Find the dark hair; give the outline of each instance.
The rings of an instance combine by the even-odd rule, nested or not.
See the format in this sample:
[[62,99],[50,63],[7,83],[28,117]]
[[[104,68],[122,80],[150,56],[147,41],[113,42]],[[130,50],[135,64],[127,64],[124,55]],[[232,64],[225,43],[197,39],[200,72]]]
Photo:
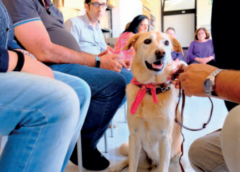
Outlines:
[[85,0],[86,5],[87,4],[91,2],[91,0]]
[[206,35],[205,39],[209,39],[210,38],[210,34],[207,30],[206,28],[202,27],[198,29],[197,29],[194,35],[195,40],[198,40],[198,35],[197,35],[200,30],[203,30],[204,31]]
[[175,29],[173,27],[169,27],[166,29],[166,33],[168,30],[173,30],[175,33]]
[[[85,0],[85,1],[83,2],[87,4],[91,2],[91,0]],[[107,1],[108,1],[109,0],[107,0]]]
[[[149,21],[149,18],[147,16],[143,15],[139,15],[137,16],[133,19],[131,23],[127,29],[126,28],[124,32],[123,30],[123,34],[125,32],[131,32],[135,34],[138,33],[138,28],[141,23],[144,19],[148,19]],[[149,26],[148,29],[149,31]]]

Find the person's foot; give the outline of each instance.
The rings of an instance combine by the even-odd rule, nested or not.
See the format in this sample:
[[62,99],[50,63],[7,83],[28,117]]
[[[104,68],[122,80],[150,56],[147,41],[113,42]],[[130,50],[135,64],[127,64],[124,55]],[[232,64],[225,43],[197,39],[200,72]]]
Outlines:
[[108,160],[99,152],[97,148],[96,149],[92,151],[86,152],[82,151],[84,152],[83,155],[83,167],[88,170],[96,171],[100,171],[106,169],[110,164],[109,160]]

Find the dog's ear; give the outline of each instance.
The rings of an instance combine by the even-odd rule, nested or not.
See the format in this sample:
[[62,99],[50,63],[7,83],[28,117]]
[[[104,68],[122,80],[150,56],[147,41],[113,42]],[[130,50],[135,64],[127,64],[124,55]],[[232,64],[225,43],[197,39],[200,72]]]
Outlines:
[[135,44],[140,36],[141,33],[139,33],[135,35],[131,38],[129,40],[122,50],[122,51],[125,50],[129,50],[133,45],[133,48]]
[[170,35],[167,36],[169,37],[173,47],[172,48],[172,52],[173,50],[177,52],[181,52],[182,54],[183,55],[184,55],[183,52],[182,48],[180,43],[177,39]]

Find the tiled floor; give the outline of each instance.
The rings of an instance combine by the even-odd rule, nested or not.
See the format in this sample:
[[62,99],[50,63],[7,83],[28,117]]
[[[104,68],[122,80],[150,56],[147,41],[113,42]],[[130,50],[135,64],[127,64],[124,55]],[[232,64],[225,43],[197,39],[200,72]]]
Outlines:
[[[120,162],[126,158],[124,156],[120,155],[119,150],[120,145],[128,140],[128,136],[129,134],[127,124],[123,121],[125,121],[124,113],[124,109],[125,108],[121,107],[114,118],[114,120],[118,125],[116,129],[114,129],[114,137],[110,137],[110,128],[107,132],[108,138],[108,153],[103,153],[111,162],[111,166],[115,165],[116,163]],[[209,99],[205,98],[192,97],[186,99],[186,104],[184,114],[184,124],[188,126],[193,128],[197,128],[201,127],[204,122],[206,122],[209,116],[211,107]],[[227,114],[227,110],[223,101],[218,99],[212,99],[214,104],[213,116],[211,121],[207,128],[201,131],[195,132],[184,130],[183,131],[185,138],[184,149],[185,153],[183,158],[188,162],[187,153],[190,145],[195,139],[213,131],[221,127]],[[77,172],[78,170],[77,166],[69,162],[65,171],[66,172]],[[105,152],[104,145],[104,139],[102,139],[99,144],[98,147],[101,152]],[[188,164],[188,168],[185,169],[186,172],[194,172]],[[107,172],[110,170],[108,169],[101,172]],[[127,168],[123,170],[124,172],[128,171]],[[88,171],[84,169],[84,172]]]

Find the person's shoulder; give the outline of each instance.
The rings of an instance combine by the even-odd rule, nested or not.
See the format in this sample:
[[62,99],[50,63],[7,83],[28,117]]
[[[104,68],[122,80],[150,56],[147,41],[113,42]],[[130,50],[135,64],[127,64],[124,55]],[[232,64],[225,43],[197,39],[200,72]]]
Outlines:
[[126,37],[130,38],[134,36],[135,34],[131,32],[125,32],[121,34],[120,37]]
[[209,39],[208,42],[211,43],[213,42],[212,39]]
[[191,45],[195,45],[193,44],[199,43],[195,40],[194,40],[189,44]]
[[84,20],[83,16],[75,16],[77,17],[73,17],[66,20],[65,24],[70,24],[71,23],[73,25],[78,25],[76,26],[83,25],[84,24]]

